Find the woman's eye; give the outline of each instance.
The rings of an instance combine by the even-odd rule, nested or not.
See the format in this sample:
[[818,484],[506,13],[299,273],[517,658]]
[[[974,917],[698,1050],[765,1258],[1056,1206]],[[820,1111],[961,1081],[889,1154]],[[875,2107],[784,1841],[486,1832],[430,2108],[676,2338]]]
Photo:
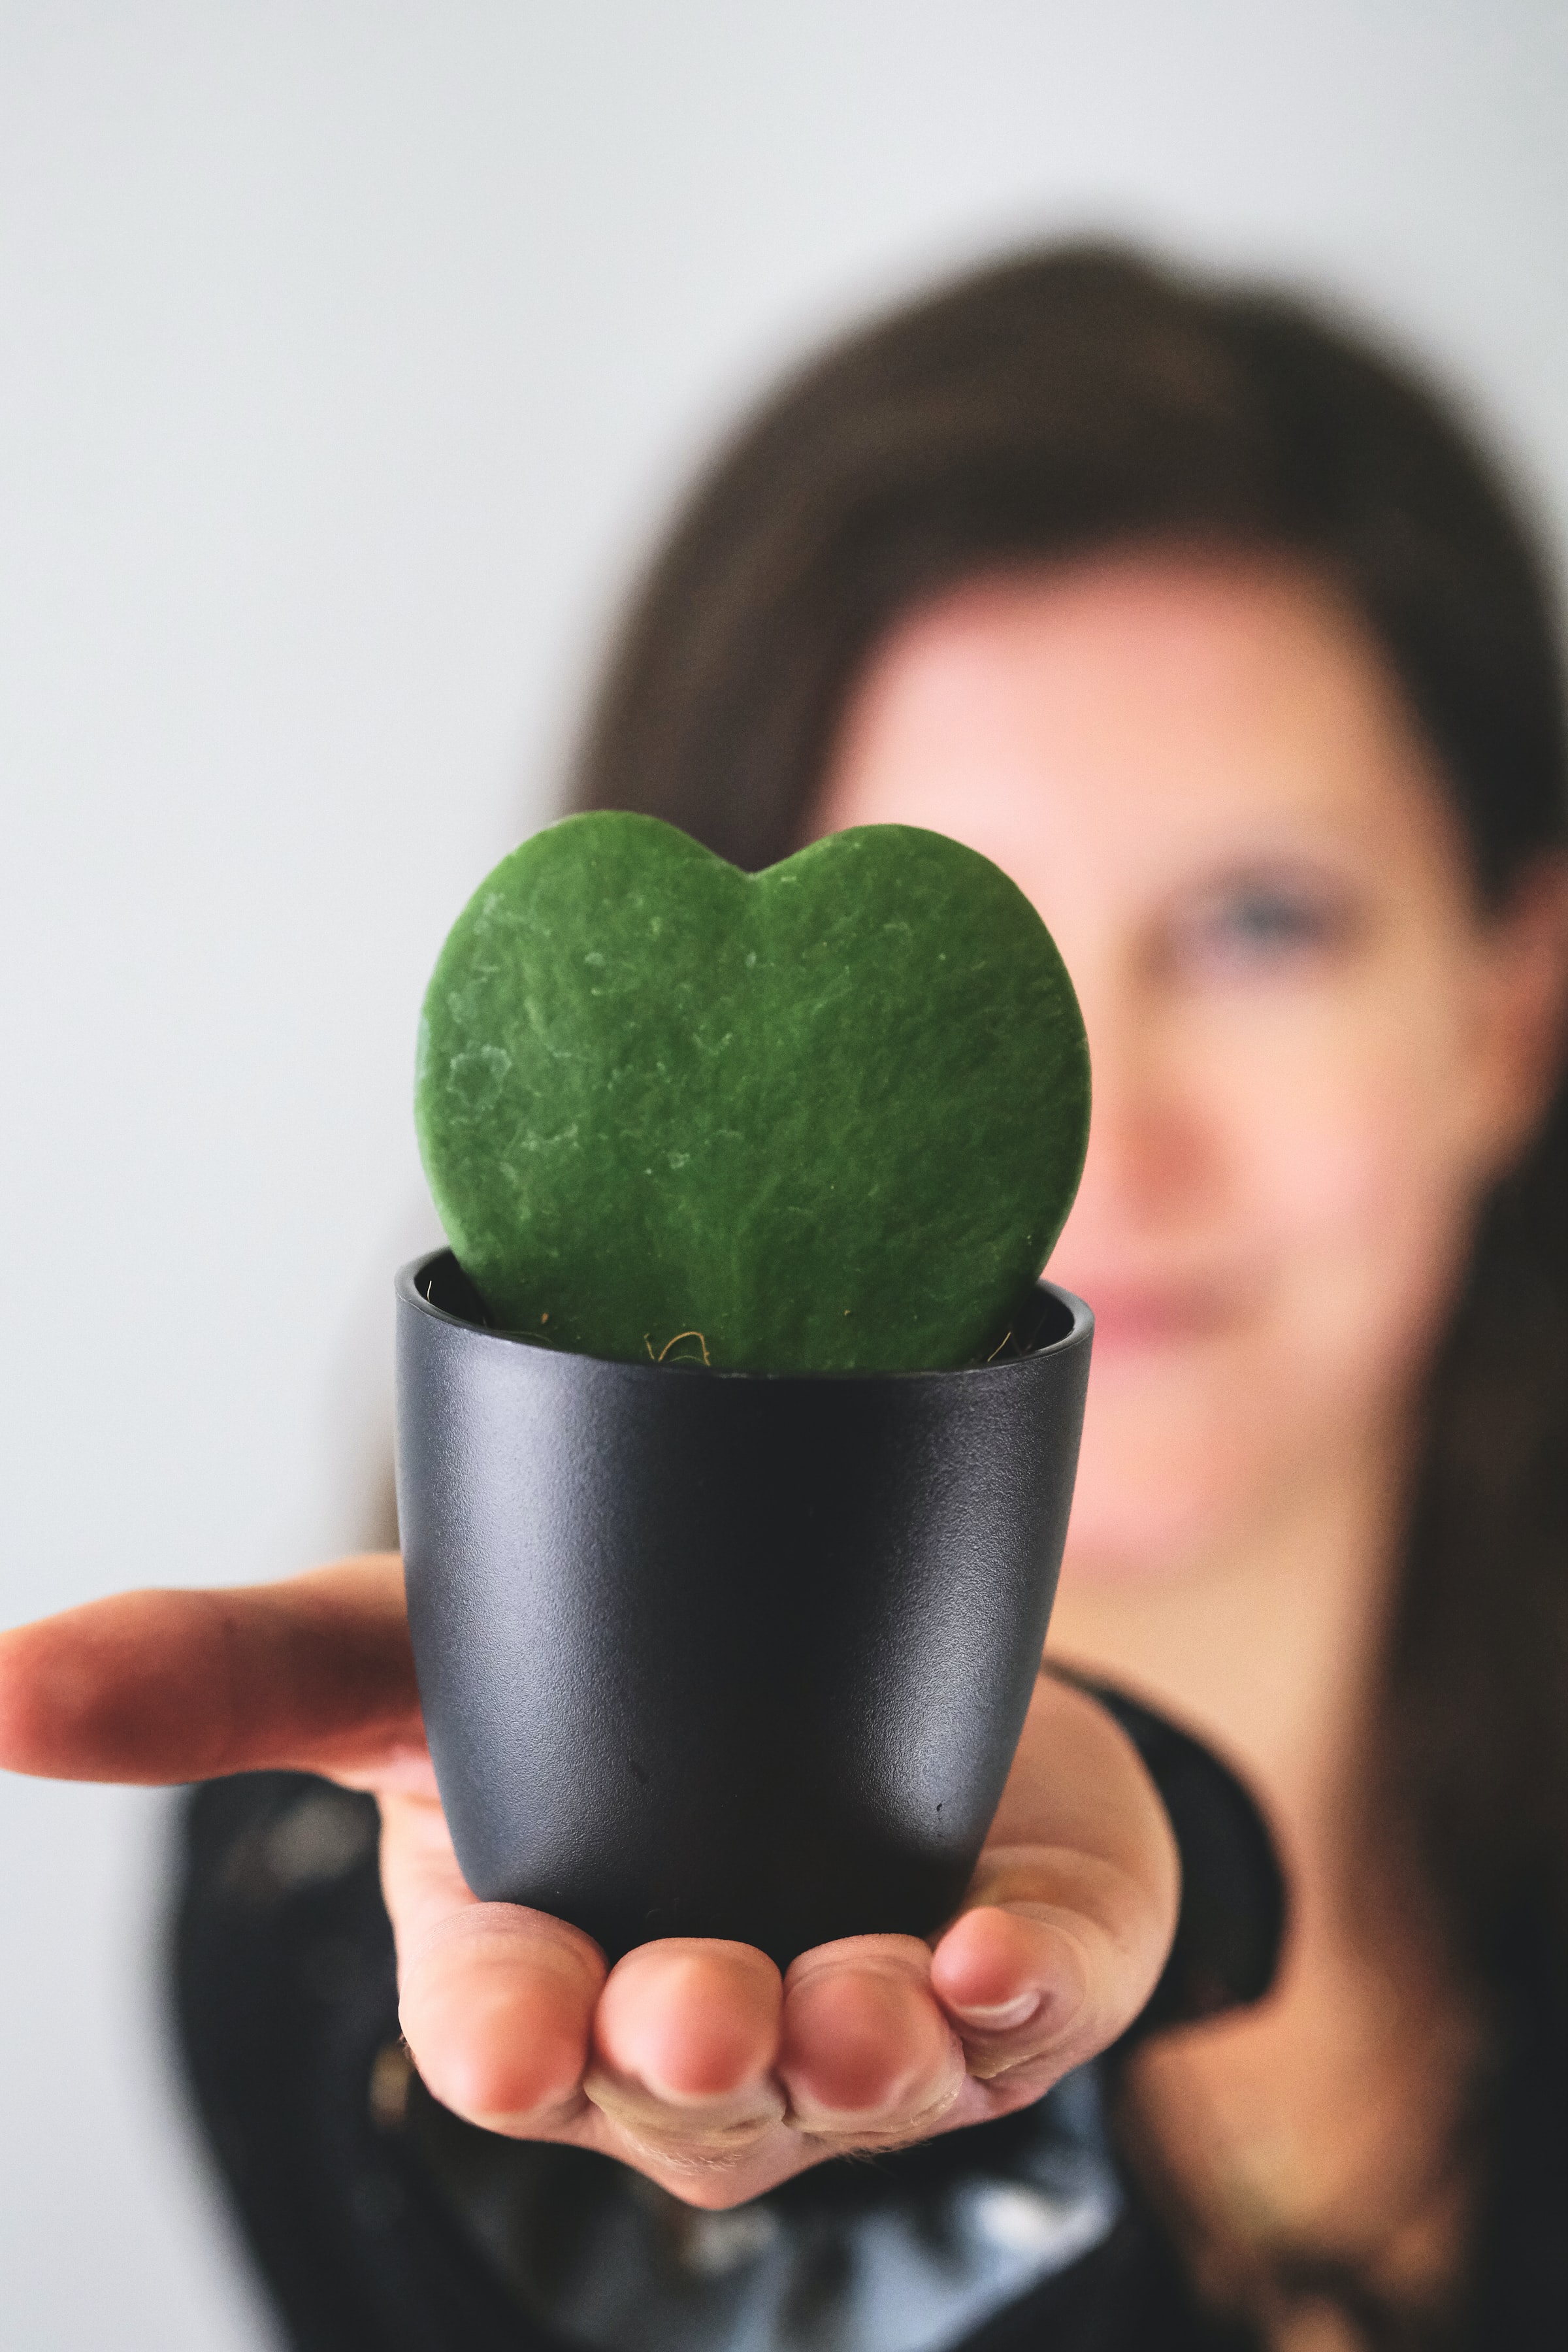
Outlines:
[[1247,878],[1208,892],[1177,913],[1173,940],[1177,963],[1198,971],[1268,971],[1320,957],[1342,945],[1353,928],[1352,913],[1342,896],[1325,887]]

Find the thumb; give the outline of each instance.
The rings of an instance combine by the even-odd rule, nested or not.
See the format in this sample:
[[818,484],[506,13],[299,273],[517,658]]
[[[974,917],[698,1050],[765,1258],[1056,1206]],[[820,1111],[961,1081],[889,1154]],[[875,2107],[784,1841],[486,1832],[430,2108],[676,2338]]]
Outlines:
[[72,1780],[165,1784],[242,1770],[286,1766],[324,1770],[362,1766],[376,1753],[423,1741],[399,1560],[395,1555],[371,1555],[268,1586],[205,1591],[145,1590],[91,1603],[0,1635],[0,1768]]

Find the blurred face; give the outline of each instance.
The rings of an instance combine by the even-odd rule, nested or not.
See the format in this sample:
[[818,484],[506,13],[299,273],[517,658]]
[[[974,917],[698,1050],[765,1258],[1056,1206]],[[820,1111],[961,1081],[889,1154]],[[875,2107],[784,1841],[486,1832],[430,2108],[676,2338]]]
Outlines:
[[1049,1271],[1094,1307],[1099,1327],[1068,1562],[1078,1574],[1119,1578],[1170,1573],[1247,1544],[1330,1482],[1373,1460],[1396,1476],[1415,1391],[1463,1265],[1479,1196],[1520,1146],[1541,1089],[1540,991],[1513,923],[1484,919],[1473,900],[1462,840],[1396,687],[1355,617],[1312,577],[1286,566],[1148,553],[969,585],[900,625],[862,677],[831,764],[820,830],[888,820],[930,826],[973,845],[1007,871],[1037,905],[1061,948],[1082,1002],[1094,1067],[1095,1106],[1086,1178]]

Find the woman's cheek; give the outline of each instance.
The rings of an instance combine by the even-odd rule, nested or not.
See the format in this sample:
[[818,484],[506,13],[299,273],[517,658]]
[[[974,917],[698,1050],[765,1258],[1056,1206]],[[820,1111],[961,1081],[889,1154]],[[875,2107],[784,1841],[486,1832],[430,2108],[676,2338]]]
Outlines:
[[1257,1400],[1243,1393],[1243,1410],[1236,1411],[1237,1383],[1212,1362],[1184,1366],[1173,1352],[1162,1366],[1120,1366],[1110,1377],[1091,1375],[1064,1568],[1068,1582],[1139,1582],[1176,1574],[1235,1539],[1257,1517],[1273,1481],[1270,1465],[1275,1448],[1255,1425]]
[[1401,1416],[1447,1312],[1467,1247],[1471,1213],[1465,1175],[1445,1146],[1442,1103],[1412,1081],[1409,1060],[1365,1057],[1359,1065],[1278,1053],[1243,1085],[1190,1108],[1213,1179],[1204,1257],[1234,1278],[1235,1314],[1216,1331],[1172,1347],[1105,1354],[1091,1381],[1070,1545],[1078,1570],[1115,1575],[1173,1571],[1213,1546],[1244,1539],[1247,1526],[1268,1517],[1279,1497]]
[[1391,1057],[1295,1090],[1289,1101],[1236,1138],[1237,1152],[1252,1162],[1237,1189],[1255,1205],[1258,1261],[1269,1271],[1270,1308],[1258,1336],[1275,1360],[1273,1373],[1308,1428],[1321,1434],[1384,1403],[1400,1407],[1441,1327],[1465,1255],[1473,1215],[1468,1166],[1452,1143],[1442,1094],[1415,1082],[1410,1061]]

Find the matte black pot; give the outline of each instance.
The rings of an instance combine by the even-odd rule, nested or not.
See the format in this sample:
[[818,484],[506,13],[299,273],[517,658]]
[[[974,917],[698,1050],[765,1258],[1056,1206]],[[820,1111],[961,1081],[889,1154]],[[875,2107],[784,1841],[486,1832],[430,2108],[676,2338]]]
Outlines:
[[583,1926],[613,1958],[648,1938],[677,1934],[736,1937],[780,1960],[832,1937],[870,1931],[929,1932],[956,1906],[1009,1771],[1037,1668],[1066,1535],[1093,1326],[1083,1302],[1042,1283],[1022,1355],[976,1369],[925,1374],[776,1376],[606,1361],[550,1349],[483,1328],[479,1303],[449,1251],[406,1266],[398,1277],[399,1505],[418,1679],[439,1787],[465,1876],[480,1897],[526,1903]]

